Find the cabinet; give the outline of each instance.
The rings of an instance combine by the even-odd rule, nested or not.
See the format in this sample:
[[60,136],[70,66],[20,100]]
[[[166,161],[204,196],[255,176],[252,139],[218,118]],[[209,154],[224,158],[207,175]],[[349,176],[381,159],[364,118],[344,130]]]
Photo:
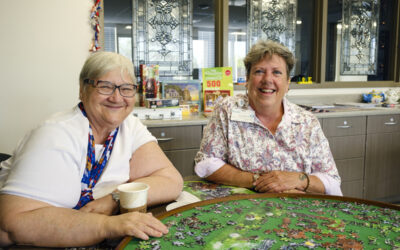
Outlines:
[[199,149],[202,136],[202,125],[192,125],[188,126],[160,127],[152,127],[147,129],[157,138],[159,145],[166,155],[182,175],[183,177],[187,176],[194,175],[194,160],[195,156]]
[[365,164],[365,198],[389,202],[400,201],[400,115],[377,115],[375,116],[368,116],[367,121],[366,161]]
[[360,116],[358,117],[344,117],[326,118],[322,119],[322,128],[329,142],[331,151],[332,153],[342,181],[341,187],[343,195],[352,197],[363,198],[364,174],[365,139],[366,137],[366,116]]

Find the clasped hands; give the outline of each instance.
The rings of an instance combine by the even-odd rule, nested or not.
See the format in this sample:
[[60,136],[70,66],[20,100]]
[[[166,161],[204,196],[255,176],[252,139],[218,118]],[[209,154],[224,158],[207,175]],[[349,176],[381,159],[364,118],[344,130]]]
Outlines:
[[302,173],[300,172],[296,172],[282,171],[274,170],[261,174],[259,178],[254,182],[254,189],[258,192],[291,193],[304,193],[304,181],[301,177]]

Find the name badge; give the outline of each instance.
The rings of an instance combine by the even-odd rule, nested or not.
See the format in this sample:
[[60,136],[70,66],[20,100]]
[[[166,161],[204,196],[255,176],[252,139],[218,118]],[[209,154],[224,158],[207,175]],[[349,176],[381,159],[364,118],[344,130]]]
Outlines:
[[254,122],[255,114],[255,112],[251,110],[245,110],[238,108],[233,108],[232,111],[231,120],[234,121],[246,122],[250,123]]

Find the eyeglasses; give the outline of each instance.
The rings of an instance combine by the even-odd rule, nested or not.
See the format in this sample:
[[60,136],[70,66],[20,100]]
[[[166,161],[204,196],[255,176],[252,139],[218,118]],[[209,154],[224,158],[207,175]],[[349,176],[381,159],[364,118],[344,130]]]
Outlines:
[[114,93],[115,89],[118,89],[122,97],[133,97],[136,93],[138,86],[134,84],[131,84],[125,83],[118,86],[112,82],[100,80],[95,81],[90,79],[85,79],[84,82],[86,84],[90,84],[97,89],[98,93],[105,95],[111,95]]

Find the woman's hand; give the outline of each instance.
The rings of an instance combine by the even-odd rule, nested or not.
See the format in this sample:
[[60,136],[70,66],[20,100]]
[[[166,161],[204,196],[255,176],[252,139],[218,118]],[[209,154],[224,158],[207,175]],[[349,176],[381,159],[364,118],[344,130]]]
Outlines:
[[120,237],[125,236],[131,236],[145,240],[149,240],[149,236],[156,237],[160,237],[168,233],[168,229],[162,222],[157,219],[150,213],[131,212],[115,216],[111,216],[106,219],[104,229],[112,234],[108,238]]
[[78,209],[83,212],[88,212],[102,214],[107,215],[111,215],[117,212],[118,206],[118,204],[112,199],[111,195],[107,195],[103,197],[89,202],[84,206],[82,208]]
[[271,171],[261,175],[256,181],[254,189],[259,192],[274,192],[278,193],[283,192],[293,192],[297,190],[304,193],[303,190],[307,184],[307,179],[302,178],[304,177],[303,173],[299,172],[279,171]]

